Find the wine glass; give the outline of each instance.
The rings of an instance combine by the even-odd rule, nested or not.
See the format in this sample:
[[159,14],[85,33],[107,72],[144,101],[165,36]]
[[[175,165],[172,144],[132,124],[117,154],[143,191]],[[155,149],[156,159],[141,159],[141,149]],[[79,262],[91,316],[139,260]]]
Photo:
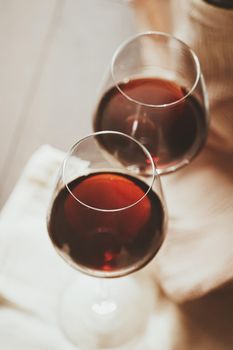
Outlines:
[[113,131],[104,131],[91,134],[77,142],[67,154],[62,165],[49,209],[47,220],[48,233],[57,252],[73,267],[77,270],[78,277],[76,283],[68,288],[61,301],[60,318],[62,328],[70,340],[83,349],[95,349],[121,346],[143,332],[154,304],[154,290],[144,273],[130,274],[142,269],[156,254],[164,239],[166,224],[166,210],[160,180],[152,158],[147,149],[132,137],[122,133]]
[[157,165],[159,173],[164,174],[175,171],[187,164],[195,157],[202,148],[206,140],[208,128],[208,103],[205,85],[198,59],[194,52],[184,43],[173,36],[162,32],[144,32],[134,36],[122,44],[116,51],[112,59],[111,64],[101,86],[100,95],[94,114],[93,126],[94,131],[109,130],[115,130],[128,134],[140,141],[150,152]]

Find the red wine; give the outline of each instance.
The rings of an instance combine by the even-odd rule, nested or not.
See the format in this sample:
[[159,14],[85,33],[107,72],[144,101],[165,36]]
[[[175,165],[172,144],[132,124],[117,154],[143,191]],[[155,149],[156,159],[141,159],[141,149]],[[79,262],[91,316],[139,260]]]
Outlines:
[[[122,83],[118,86],[124,94],[121,93],[117,87],[110,88],[102,98],[98,106],[94,119],[94,131],[109,130],[120,131],[130,135],[137,139],[147,147],[160,169],[181,162],[185,159],[189,160],[195,156],[203,146],[207,132],[207,125],[205,111],[194,96],[188,95],[183,101],[182,99],[186,94],[185,89],[181,87],[174,82],[155,78],[142,78],[131,80],[126,83]],[[114,152],[117,146],[112,143],[104,142],[102,139],[102,143],[109,151]],[[124,156],[129,159],[132,154],[129,149],[125,149]],[[168,107],[160,105],[170,104]],[[180,102],[170,105],[179,100]],[[124,97],[125,93],[129,98]]]
[[[164,214],[163,207],[159,198],[152,190],[142,199],[149,187],[138,178],[116,173],[102,173],[90,174],[76,179],[68,185],[73,194],[72,196],[65,186],[58,194],[53,203],[48,224],[48,230],[52,241],[61,254],[66,258],[70,258],[79,267],[84,267],[97,271],[118,272],[120,276],[125,268],[135,270],[141,267],[151,260],[161,246],[163,240],[164,220]],[[136,205],[131,205],[137,201],[139,201]],[[101,210],[94,210],[97,206]],[[124,210],[115,210],[124,207]],[[80,200],[75,199],[73,195]]]

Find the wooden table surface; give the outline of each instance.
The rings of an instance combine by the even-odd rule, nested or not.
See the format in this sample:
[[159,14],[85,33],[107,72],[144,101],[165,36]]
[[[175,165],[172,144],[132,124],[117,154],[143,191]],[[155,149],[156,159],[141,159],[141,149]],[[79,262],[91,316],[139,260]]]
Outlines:
[[121,42],[137,31],[133,11],[128,2],[118,0],[0,0],[0,149],[0,207],[4,204],[13,188],[26,162],[33,152],[42,144],[50,144],[63,150],[67,150],[77,139],[92,131],[92,112],[96,97],[98,86],[116,48]]

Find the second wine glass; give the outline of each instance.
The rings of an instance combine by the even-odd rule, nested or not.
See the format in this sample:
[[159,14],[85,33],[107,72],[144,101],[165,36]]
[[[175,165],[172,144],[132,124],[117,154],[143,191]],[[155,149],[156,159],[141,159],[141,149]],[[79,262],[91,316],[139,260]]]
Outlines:
[[94,115],[94,131],[107,130],[117,130],[132,136],[145,145],[156,162],[158,170],[161,174],[172,172],[188,164],[198,153],[202,148],[206,140],[208,128],[208,105],[206,89],[198,58],[195,54],[186,44],[169,34],[158,32],[145,32],[136,35],[125,42],[119,47],[112,58],[111,65],[101,87],[100,96]]

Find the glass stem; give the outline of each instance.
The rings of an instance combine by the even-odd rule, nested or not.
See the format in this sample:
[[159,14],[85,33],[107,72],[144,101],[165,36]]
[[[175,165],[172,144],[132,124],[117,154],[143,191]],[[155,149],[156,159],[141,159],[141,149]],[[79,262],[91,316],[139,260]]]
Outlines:
[[115,311],[117,306],[115,301],[111,298],[110,293],[108,281],[106,279],[100,278],[98,281],[98,291],[97,296],[98,294],[96,301],[92,304],[92,309],[96,314],[104,316],[104,315],[108,315]]

